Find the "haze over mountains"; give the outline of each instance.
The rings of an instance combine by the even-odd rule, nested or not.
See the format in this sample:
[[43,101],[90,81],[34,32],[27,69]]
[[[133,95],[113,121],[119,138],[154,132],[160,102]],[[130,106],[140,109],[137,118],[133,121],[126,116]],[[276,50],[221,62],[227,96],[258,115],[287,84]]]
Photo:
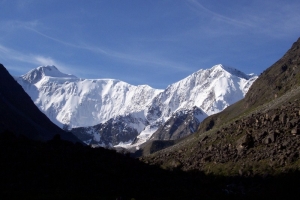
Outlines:
[[75,76],[62,73],[54,66],[42,66],[32,70],[23,76],[16,78],[18,82],[30,96],[40,110],[44,112],[49,118],[53,122],[62,128],[70,130],[78,137],[86,143],[107,146],[130,144],[134,141],[136,146],[148,140],[169,118],[180,115],[175,113],[182,113],[186,112],[190,113],[195,117],[194,122],[189,129],[195,131],[195,127],[205,118],[210,115],[220,112],[228,106],[243,98],[250,87],[257,77],[253,74],[247,75],[235,69],[219,65],[215,65],[210,69],[197,71],[184,79],[170,85],[164,90],[154,89],[149,86],[145,85],[134,86],[118,80],[108,79],[82,79]]

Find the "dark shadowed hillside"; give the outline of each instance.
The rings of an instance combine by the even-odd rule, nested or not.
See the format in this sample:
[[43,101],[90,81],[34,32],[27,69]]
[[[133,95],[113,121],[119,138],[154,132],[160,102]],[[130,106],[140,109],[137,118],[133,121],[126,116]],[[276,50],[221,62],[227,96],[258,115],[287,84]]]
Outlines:
[[23,137],[17,137],[9,132],[5,132],[0,135],[0,157],[1,161],[0,180],[0,199],[120,199],[124,200],[141,199],[161,200],[168,199],[241,199],[264,198],[283,198],[292,197],[292,195],[299,195],[299,173],[291,173],[283,176],[269,177],[245,177],[241,176],[231,177],[226,177],[210,175],[205,175],[199,171],[195,171],[185,172],[177,170],[170,171],[161,169],[157,166],[148,165],[126,155],[119,154],[111,150],[100,148],[93,149],[87,146],[82,145],[56,139],[46,142],[29,140]]
[[11,131],[18,135],[22,134],[29,138],[39,140],[48,140],[52,139],[55,134],[61,135],[61,138],[75,142],[80,141],[70,133],[65,132],[51,122],[34,104],[29,96],[25,93],[23,89],[14,79],[8,72],[2,64],[0,64],[0,127],[0,132],[7,130]]

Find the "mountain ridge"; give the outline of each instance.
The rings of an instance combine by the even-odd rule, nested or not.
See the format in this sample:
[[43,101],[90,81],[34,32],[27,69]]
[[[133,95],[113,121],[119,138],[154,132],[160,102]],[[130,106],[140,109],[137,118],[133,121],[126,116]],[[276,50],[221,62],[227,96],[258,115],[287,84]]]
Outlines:
[[[218,112],[240,99],[243,98],[249,87],[255,80],[258,76],[248,75],[233,68],[226,67],[220,64],[214,66],[210,69],[204,70],[201,69],[187,77],[175,83],[170,85],[164,90],[153,89],[149,86],[145,85],[134,86],[121,81],[110,79],[81,79],[72,75],[68,75],[59,72],[57,68],[53,66],[40,67],[20,77],[16,78],[18,82],[31,97],[37,106],[56,124],[65,129],[74,130],[79,134],[90,134],[90,139],[85,142],[93,138],[98,138],[99,124],[104,129],[111,130],[108,125],[119,124],[112,122],[121,118],[132,123],[126,124],[138,131],[138,135],[136,136],[140,143],[147,141],[156,130],[171,117],[173,113],[191,109],[195,106],[202,110],[203,115],[202,120],[207,116]],[[129,129],[124,125],[121,131],[124,136],[127,134]],[[116,145],[120,142],[129,142],[121,139],[111,144]],[[91,127],[96,125],[98,128],[87,128],[87,130],[83,127]],[[108,139],[105,138],[107,146],[109,143]],[[79,137],[87,137],[82,135],[76,135]],[[134,137],[130,140],[138,141]],[[107,122],[112,119],[113,121],[107,124]],[[129,135],[136,135],[134,132]],[[120,129],[118,126],[114,129]],[[54,77],[50,76],[54,73]],[[76,129],[80,129],[79,133]]]
[[73,75],[67,74],[61,72],[53,65],[48,65],[46,66],[41,66],[31,70],[27,73],[22,76],[21,76],[23,80],[27,81],[32,84],[34,84],[41,80],[42,78],[46,76],[53,77],[73,78],[77,78],[77,77]]

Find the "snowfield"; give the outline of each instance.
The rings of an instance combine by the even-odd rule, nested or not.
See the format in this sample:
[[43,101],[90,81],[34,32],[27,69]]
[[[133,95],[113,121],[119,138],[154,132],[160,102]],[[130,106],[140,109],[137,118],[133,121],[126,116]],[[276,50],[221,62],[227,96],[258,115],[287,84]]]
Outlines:
[[134,86],[119,80],[109,79],[82,79],[72,75],[62,73],[54,66],[41,66],[28,72],[27,74],[16,78],[17,81],[29,95],[40,110],[47,115],[49,119],[61,128],[70,129],[78,127],[89,127],[87,134],[93,135],[93,140],[99,142],[102,146],[101,137],[92,127],[99,124],[103,124],[109,120],[113,120],[112,124],[117,123],[119,119],[124,121],[122,126],[126,127],[119,131],[125,134],[128,127],[132,128],[138,132],[138,137],[125,140],[121,140],[111,146],[130,146],[132,141],[136,140],[135,147],[143,143],[148,140],[155,131],[175,113],[184,110],[192,109],[195,105],[203,111],[202,115],[196,117],[201,121],[208,116],[220,112],[230,105],[243,98],[252,84],[258,78],[253,74],[247,75],[240,71],[233,68],[226,67],[220,64],[205,70],[202,69],[179,81],[170,85],[164,90],[151,88],[149,85],[142,85]]

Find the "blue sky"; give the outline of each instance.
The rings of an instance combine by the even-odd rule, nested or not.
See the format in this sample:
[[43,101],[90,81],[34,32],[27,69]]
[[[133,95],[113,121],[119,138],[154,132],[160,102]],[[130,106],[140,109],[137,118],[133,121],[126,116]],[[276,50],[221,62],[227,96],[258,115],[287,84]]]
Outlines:
[[300,0],[241,0],[237,1],[231,0],[103,0],[0,0],[0,62],[15,76],[21,75],[41,65],[56,65],[62,72],[70,73],[83,78],[110,78],[122,80],[134,85],[147,84],[153,87],[162,89],[200,69],[209,68],[216,64],[222,64],[236,68],[246,73],[254,73],[259,74],[279,59],[300,36]]

